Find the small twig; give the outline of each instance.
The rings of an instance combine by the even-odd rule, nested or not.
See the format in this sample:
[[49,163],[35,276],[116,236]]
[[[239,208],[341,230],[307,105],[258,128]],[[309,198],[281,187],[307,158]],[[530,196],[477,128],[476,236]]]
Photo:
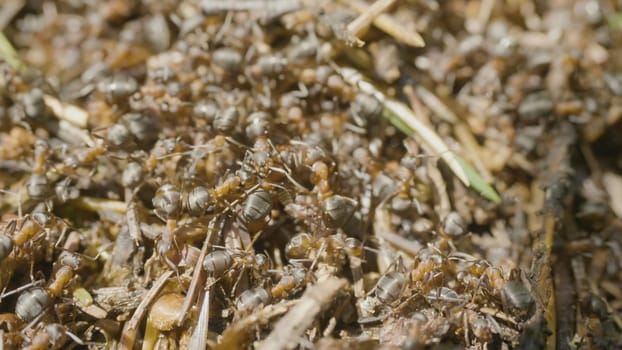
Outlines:
[[420,85],[415,87],[415,91],[417,95],[425,105],[439,117],[448,122],[453,124],[457,122],[458,118],[439,98],[430,91],[424,87]]
[[49,130],[55,130],[56,136],[70,145],[81,146],[79,145],[85,144],[90,147],[96,146],[96,143],[85,129],[79,127],[63,119],[59,119],[57,120],[49,120],[45,122],[44,126]]
[[22,161],[13,160],[5,159],[0,159],[0,171],[8,174],[15,173],[27,173],[32,172],[32,167],[26,163]]
[[480,2],[479,12],[476,20],[475,24],[472,29],[473,33],[483,33],[489,21],[496,1],[494,0],[484,0]]
[[211,294],[209,288],[208,290],[204,291],[201,307],[198,320],[189,342],[188,347],[190,349],[194,349],[203,350],[207,348],[207,338],[209,323],[210,296]]
[[401,236],[389,231],[382,231],[376,232],[376,236],[377,235],[399,250],[413,257],[417,256],[423,247],[417,241],[409,240]]
[[363,30],[367,29],[372,22],[383,12],[389,7],[395,3],[395,0],[377,0],[370,6],[366,8],[362,11],[360,15],[347,25],[346,30],[356,37],[356,41],[355,44],[360,47],[364,45],[364,42],[358,38]]
[[122,214],[125,214],[127,210],[127,207],[125,203],[121,201],[113,200],[91,197],[84,196],[80,196],[80,197],[71,201],[71,204],[79,208],[86,210],[95,212],[104,211],[111,211]]
[[479,311],[487,315],[493,316],[494,317],[511,324],[515,326],[516,324],[517,326],[517,321],[511,316],[501,311],[497,310],[487,307],[481,307]]
[[198,3],[205,14],[213,14],[234,11],[251,11],[254,13],[258,13],[265,18],[275,18],[290,12],[300,9],[301,5],[299,0],[245,0],[233,1],[211,0],[203,0]]
[[129,321],[124,326],[121,336],[118,349],[123,350],[130,350],[134,348],[138,327],[145,315],[148,308],[157,296],[168,280],[172,275],[174,271],[167,271],[159,277],[154,283],[151,288],[146,294]]
[[211,348],[215,350],[223,350],[243,348],[247,346],[246,342],[250,335],[258,324],[265,324],[271,319],[285,313],[293,306],[299,303],[301,300],[289,300],[273,305],[268,305],[238,321],[229,326],[222,334],[221,342]]
[[462,122],[458,122],[454,127],[454,133],[456,137],[459,141],[461,145],[465,148],[466,155],[469,159],[474,165],[482,176],[483,179],[488,182],[491,182],[493,178],[489,170],[485,167],[483,162],[480,156],[481,152],[481,148],[470,129],[468,128],[467,124]]
[[[419,33],[413,30],[407,30],[393,19],[390,15],[381,13],[373,19],[373,24],[378,28],[402,43],[415,47],[425,47],[425,42]],[[363,1],[357,0],[349,0],[343,2],[348,6],[360,13],[367,11],[368,7]]]
[[[386,199],[377,205],[373,214],[373,222],[372,226],[375,237],[378,241],[379,252],[376,252],[378,269],[380,273],[384,273],[391,264],[393,259],[385,254],[386,250],[389,248],[385,243],[399,247],[406,247],[406,249],[410,248],[408,243],[409,241],[403,237],[393,233],[389,212],[386,208],[386,200],[391,197],[386,197]],[[404,250],[414,256],[416,256],[420,249],[418,249]],[[395,237],[395,241],[391,239]]]
[[353,281],[353,286],[354,294],[356,298],[361,298],[365,295],[362,264],[363,260],[359,257],[349,255],[348,260],[349,258],[349,263]]
[[294,307],[280,320],[275,324],[273,330],[267,338],[257,347],[261,350],[265,350],[292,349],[296,347],[299,339],[303,334],[313,323],[319,314],[330,305],[340,291],[344,289],[348,283],[346,279],[329,278],[308,288],[295,307]]
[[[212,238],[216,230],[220,231],[223,227],[224,221],[222,218],[215,217],[210,223],[207,235],[203,243],[202,249],[193,272],[193,276],[182,307],[182,310],[176,324],[181,325],[184,321],[190,308],[195,301],[199,288],[205,280],[205,272],[202,266],[203,261],[207,253],[208,248],[212,242]],[[217,228],[213,225],[217,224],[221,224]]]
[[608,196],[609,204],[612,210],[618,217],[622,217],[622,177],[614,172],[608,172],[603,173],[602,180],[605,189]]
[[303,186],[294,179],[289,172],[283,169],[276,167],[269,167],[270,170],[280,173],[286,176],[289,181],[296,186],[298,190],[304,193],[308,192],[307,188]]
[[76,106],[68,103],[62,102],[56,98],[50,95],[44,95],[44,102],[60,120],[64,120],[78,127],[83,128],[87,127],[88,125],[89,116],[86,110]]
[[[534,263],[529,276],[533,287],[538,312],[542,312],[546,322],[546,326],[550,332],[546,339],[546,349],[555,349],[567,339],[559,337],[559,321],[566,321],[558,319],[558,313],[560,309],[566,309],[570,300],[562,300],[567,297],[554,283],[555,276],[561,266],[553,263],[552,252],[555,238],[566,229],[565,224],[569,215],[566,204],[572,201],[574,196],[573,177],[571,162],[572,152],[576,142],[576,134],[571,124],[561,124],[559,129],[557,138],[551,145],[551,151],[546,159],[547,170],[550,170],[554,177],[546,187],[542,213],[542,234],[538,236],[533,246],[536,247]],[[561,297],[558,301],[558,295],[561,291]],[[562,330],[567,326],[562,323]]]
[[450,213],[451,209],[451,205],[447,191],[447,187],[441,173],[438,168],[437,164],[427,163],[427,172],[430,179],[432,183],[436,190],[438,197],[438,214],[442,217],[446,217]]
[[140,224],[138,215],[138,211],[136,207],[136,204],[132,199],[127,206],[126,217],[129,233],[131,237],[134,241],[137,246],[139,246],[142,239],[142,231],[140,227]]
[[12,20],[23,7],[25,4],[25,0],[14,0],[10,1],[4,1],[2,8],[0,11],[0,31],[2,31]]
[[4,292],[4,289],[0,295],[0,303],[4,298],[30,288],[33,286],[43,285],[45,281],[41,280],[36,280],[19,287],[13,290],[8,292]]
[[405,96],[408,101],[411,108],[417,116],[419,116],[422,121],[430,126],[432,124],[430,120],[430,114],[428,110],[424,108],[420,97],[416,93],[414,87],[411,85],[405,85],[402,90]]

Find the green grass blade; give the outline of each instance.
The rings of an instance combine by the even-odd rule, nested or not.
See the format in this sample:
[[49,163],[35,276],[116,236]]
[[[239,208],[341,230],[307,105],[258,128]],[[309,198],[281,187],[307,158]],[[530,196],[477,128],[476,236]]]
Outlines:
[[607,17],[607,21],[610,27],[614,30],[618,30],[622,29],[622,12],[617,12],[612,14]]
[[8,39],[4,34],[5,33],[0,32],[0,59],[5,61],[14,68],[18,70],[22,70],[24,66],[18,57],[17,53]]
[[455,153],[451,151],[445,143],[435,131],[417,118],[413,111],[403,103],[387,98],[383,100],[385,109],[390,110],[397,118],[411,129],[419,136],[424,144],[428,147],[427,151],[434,155],[438,155],[449,167],[454,174],[468,187],[471,185],[466,173],[457,160]]
[[460,156],[456,155],[456,159],[464,170],[466,174],[469,179],[471,186],[485,198],[497,204],[501,203],[501,198],[491,185],[486,182],[473,167],[472,167],[463,159]]
[[409,136],[413,135],[414,134],[414,130],[413,130],[401,119],[394,113],[390,111],[391,110],[385,108],[383,111],[383,117],[389,121],[394,126],[399,130],[405,134]]
[[361,73],[353,69],[345,67],[337,67],[343,78],[352,85],[357,87],[362,91],[372,95],[378,99],[384,106],[383,113],[383,117],[389,120],[394,126],[410,137],[416,133],[429,148],[433,153],[441,157],[453,172],[466,187],[474,189],[484,197],[489,200],[495,203],[500,203],[501,199],[493,187],[484,180],[466,161],[450,150],[441,138],[430,128],[418,119],[415,114],[409,107],[402,103],[387,97],[370,82],[365,80]]

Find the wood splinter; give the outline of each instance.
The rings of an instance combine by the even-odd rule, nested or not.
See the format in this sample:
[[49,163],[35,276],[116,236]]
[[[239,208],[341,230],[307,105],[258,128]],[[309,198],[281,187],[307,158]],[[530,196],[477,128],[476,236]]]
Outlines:
[[278,349],[291,349],[295,348],[304,332],[310,327],[321,312],[326,309],[335,298],[339,292],[345,288],[348,283],[346,279],[329,278],[308,288],[296,306],[289,310],[288,313],[275,324],[273,330],[270,334],[258,347],[259,350]]

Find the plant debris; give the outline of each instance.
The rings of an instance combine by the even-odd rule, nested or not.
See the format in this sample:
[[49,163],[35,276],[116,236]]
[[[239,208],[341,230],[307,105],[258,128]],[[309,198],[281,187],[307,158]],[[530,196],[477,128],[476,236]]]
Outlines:
[[126,1],[87,2],[10,0],[0,10],[0,339],[3,348],[174,349],[428,349],[593,349],[622,347],[622,163],[620,133],[622,120],[621,5],[611,1],[368,1],[244,0]]

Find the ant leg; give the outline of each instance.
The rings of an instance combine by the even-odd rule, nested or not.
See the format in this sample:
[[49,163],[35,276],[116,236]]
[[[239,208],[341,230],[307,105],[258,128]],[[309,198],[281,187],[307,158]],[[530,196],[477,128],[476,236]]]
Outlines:
[[231,291],[231,295],[232,297],[234,296],[236,291],[238,288],[239,284],[242,280],[243,278],[248,276],[246,267],[243,267],[240,271],[238,278],[237,277],[236,281],[232,287]]
[[165,255],[162,255],[162,258],[166,265],[173,271],[174,271],[177,277],[178,282],[180,286],[183,286],[181,279],[181,276],[179,272],[179,268]]

